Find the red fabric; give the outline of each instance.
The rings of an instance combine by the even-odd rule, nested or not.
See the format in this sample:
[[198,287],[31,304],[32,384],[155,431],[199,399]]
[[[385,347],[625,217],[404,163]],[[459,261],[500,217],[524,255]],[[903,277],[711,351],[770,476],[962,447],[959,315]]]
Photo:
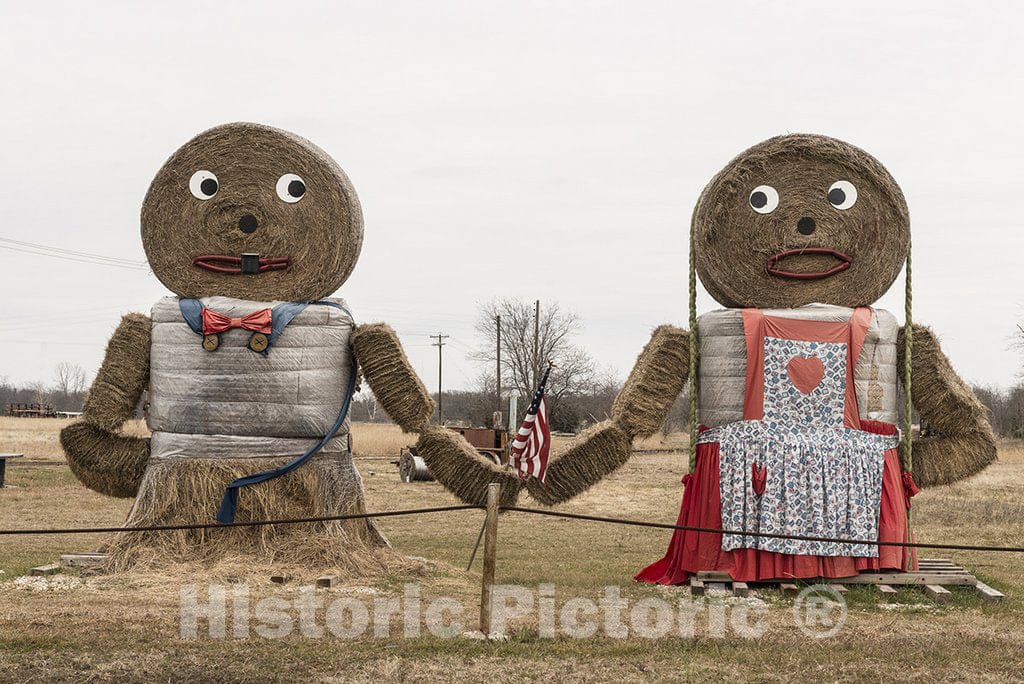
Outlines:
[[752,463],[752,487],[756,495],[762,495],[765,490],[767,479],[767,469],[765,465],[758,469],[757,463]]
[[910,499],[918,493],[919,489],[913,479],[912,473],[908,472],[904,472],[902,478],[906,499],[906,504],[908,509],[911,508],[911,503]]
[[820,383],[824,376],[824,363],[817,357],[798,357],[791,358],[787,365],[787,370],[790,380],[794,386],[804,394],[810,394]]
[[[747,353],[746,390],[743,415],[743,420],[762,420],[764,415],[764,337],[769,336],[782,339],[822,342],[839,342],[847,344],[847,370],[844,424],[851,429],[862,429],[857,407],[853,370],[866,336],[872,312],[869,307],[859,307],[854,310],[848,322],[829,322],[793,319],[767,316],[760,309],[744,309],[742,312]],[[808,383],[812,390],[821,380],[820,374],[812,384],[814,372],[813,361],[804,361],[798,356],[796,373],[800,381],[793,377],[794,368],[790,367],[790,374],[796,386],[803,391]]]
[[[727,572],[735,581],[762,581],[778,579],[852,576],[864,571],[913,570],[917,568],[916,551],[904,547],[880,546],[878,558],[852,557],[829,557],[783,554],[752,549],[721,551],[722,534],[675,530],[665,557],[640,571],[633,579],[642,582],[670,585],[685,582],[691,574],[701,571]],[[686,484],[677,525],[720,529],[722,524],[719,479],[719,445],[715,443],[698,444],[696,471]],[[909,500],[905,492],[897,448],[885,452],[878,541],[910,541],[907,511]],[[865,420],[861,427],[866,431],[878,434],[896,434],[896,427],[889,424]]]
[[272,333],[272,311],[268,308],[261,309],[241,318],[232,318],[203,307],[202,312],[203,335],[222,333],[231,329],[240,328],[254,332],[268,334]]

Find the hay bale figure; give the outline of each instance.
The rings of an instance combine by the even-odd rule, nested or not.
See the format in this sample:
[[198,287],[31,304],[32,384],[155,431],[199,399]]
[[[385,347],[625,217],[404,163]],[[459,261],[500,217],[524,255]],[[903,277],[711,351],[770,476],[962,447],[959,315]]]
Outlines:
[[[349,452],[347,408],[360,371],[385,408],[406,432],[425,432],[435,403],[412,369],[393,330],[383,324],[357,325],[345,301],[329,296],[345,282],[357,262],[363,237],[363,218],[356,192],[344,172],[325,152],[301,137],[262,125],[239,123],[213,128],[192,139],[171,156],[154,178],[141,210],[142,239],[153,273],[175,294],[156,303],[150,317],[129,313],[115,332],[84,407],[82,420],[62,430],[61,441],[74,474],[87,486],[107,495],[136,498],[125,526],[135,527],[213,522],[214,516],[241,521],[365,513],[362,484]],[[121,533],[109,545],[113,567],[125,567],[147,556],[189,560],[245,554],[284,557],[293,562],[347,567],[355,571],[379,566],[379,550],[389,545],[371,519],[293,525]],[[150,439],[119,434],[148,386]],[[241,479],[233,497],[225,497],[226,487]],[[243,478],[260,480],[247,487]]]
[[[869,307],[891,287],[903,265],[907,265],[907,323],[910,319],[910,222],[902,191],[887,170],[869,154],[842,141],[816,135],[786,135],[767,140],[740,154],[712,179],[699,198],[691,226],[690,332],[667,326],[656,330],[615,402],[611,420],[596,426],[549,466],[545,485],[531,478],[524,485],[536,500],[551,505],[573,498],[627,462],[632,440],[657,431],[687,380],[691,388],[691,418],[704,429],[695,440],[679,525],[849,539],[904,541],[910,536],[908,509],[917,486],[947,485],[976,473],[995,460],[995,442],[984,408],[953,370],[930,330],[916,325],[900,329],[893,314]],[[665,558],[639,573],[637,580],[674,584],[701,570],[727,571],[737,580],[850,575],[865,569],[901,570],[914,567],[915,557],[899,548],[676,532]],[[484,460],[452,449],[444,454],[420,451],[441,482],[466,501],[480,502],[482,483],[495,477]],[[922,419],[939,431],[940,436],[910,441],[908,417],[899,447],[897,396],[901,379]],[[695,317],[696,276],[725,309]]]

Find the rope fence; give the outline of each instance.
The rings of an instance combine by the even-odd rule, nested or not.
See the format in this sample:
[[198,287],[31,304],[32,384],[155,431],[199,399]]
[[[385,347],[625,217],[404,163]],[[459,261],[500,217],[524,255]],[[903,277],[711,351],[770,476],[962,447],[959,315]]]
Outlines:
[[[1024,547],[869,540],[864,540],[758,532],[681,525],[516,506],[500,506],[500,511],[629,526],[760,538],[783,539],[802,541],[947,550],[1024,553]],[[0,529],[0,536],[27,535],[84,534],[233,528],[275,525],[302,524],[373,518],[393,517],[468,510],[485,510],[484,506],[468,504],[459,505],[397,510],[330,516],[233,522],[225,524],[215,522],[171,525],[160,525],[132,527],[50,528],[20,529]]]

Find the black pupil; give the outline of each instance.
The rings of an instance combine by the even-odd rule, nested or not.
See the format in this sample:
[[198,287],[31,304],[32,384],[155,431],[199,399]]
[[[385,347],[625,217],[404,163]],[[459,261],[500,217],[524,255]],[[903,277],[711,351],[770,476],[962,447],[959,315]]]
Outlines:
[[201,182],[200,187],[201,190],[204,195],[211,196],[217,192],[218,186],[217,181],[212,178],[206,178]]
[[750,197],[750,202],[751,206],[758,209],[765,207],[768,201],[767,195],[761,191],[757,191],[752,193]]
[[292,180],[288,185],[287,191],[290,196],[295,197],[301,197],[305,192],[305,184],[300,180]]
[[846,193],[840,188],[834,188],[829,191],[828,196],[830,203],[837,206],[843,204],[846,200]]

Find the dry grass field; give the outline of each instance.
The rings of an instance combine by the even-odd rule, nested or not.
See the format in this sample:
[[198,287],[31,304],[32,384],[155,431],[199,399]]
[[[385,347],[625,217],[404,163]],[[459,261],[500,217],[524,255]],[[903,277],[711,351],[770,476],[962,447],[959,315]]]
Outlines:
[[[248,585],[251,601],[268,597],[291,599],[321,571],[289,567],[296,579],[284,585],[271,584],[269,576],[281,563],[228,560],[214,567],[172,566],[114,576],[59,575],[57,579],[26,580],[21,577],[31,567],[56,560],[61,553],[96,549],[101,536],[0,536],[0,681],[265,681],[495,680],[522,681],[639,681],[725,679],[741,681],[814,680],[1021,681],[1024,674],[1024,556],[989,553],[926,553],[952,558],[1009,596],[1005,602],[989,605],[967,590],[954,590],[953,602],[939,606],[912,589],[886,601],[869,588],[850,588],[848,620],[835,638],[810,640],[793,625],[791,600],[775,591],[757,592],[766,607],[763,637],[715,636],[708,624],[698,621],[695,638],[613,638],[602,632],[590,639],[540,638],[536,616],[515,622],[505,642],[485,642],[466,637],[336,636],[267,638],[250,632],[248,638],[180,638],[180,588],[187,584]],[[632,602],[645,598],[676,599],[686,595],[682,589],[639,586],[630,581],[634,571],[663,554],[670,533],[510,513],[500,521],[497,580],[531,587],[552,582],[559,604],[572,597],[596,598],[611,584]],[[8,469],[8,482],[17,487],[0,491],[0,528],[59,527],[120,524],[131,502],[103,497],[80,486],[63,463],[56,437],[62,420],[0,420],[0,451],[27,454]],[[425,600],[448,596],[464,604],[466,629],[473,628],[479,597],[480,560],[470,572],[463,571],[483,516],[478,510],[379,520],[397,550],[416,558],[376,577],[347,579],[341,586],[321,592],[325,597],[400,597],[407,582],[417,583]],[[913,507],[919,541],[1024,545],[1024,444],[1003,444],[998,464],[968,482],[919,494]],[[563,510],[673,522],[678,511],[685,454],[639,454],[625,467]],[[454,499],[435,483],[401,484],[390,460],[409,439],[390,426],[355,425],[354,440],[371,510],[451,504]],[[672,434],[668,446],[685,445],[685,438]],[[656,439],[643,448],[662,446]]]

